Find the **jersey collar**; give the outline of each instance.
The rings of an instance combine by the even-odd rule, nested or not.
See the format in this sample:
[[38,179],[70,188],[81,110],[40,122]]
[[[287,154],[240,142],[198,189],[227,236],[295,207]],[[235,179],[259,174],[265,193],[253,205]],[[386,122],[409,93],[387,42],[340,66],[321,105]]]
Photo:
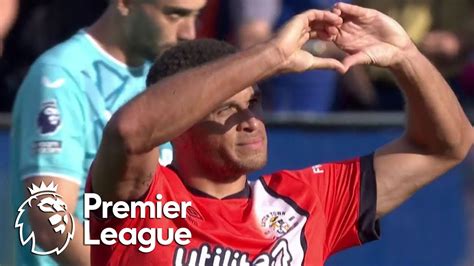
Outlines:
[[[251,190],[250,186],[247,181],[244,188],[240,191],[236,193],[227,196],[221,199],[220,200],[241,199],[245,199],[249,198],[251,194]],[[184,185],[189,192],[194,195],[197,196],[206,198],[219,200],[218,198],[215,197],[207,193],[197,189],[189,186],[183,182]],[[179,178],[179,176],[178,172],[174,166],[170,165],[166,166],[173,171]]]

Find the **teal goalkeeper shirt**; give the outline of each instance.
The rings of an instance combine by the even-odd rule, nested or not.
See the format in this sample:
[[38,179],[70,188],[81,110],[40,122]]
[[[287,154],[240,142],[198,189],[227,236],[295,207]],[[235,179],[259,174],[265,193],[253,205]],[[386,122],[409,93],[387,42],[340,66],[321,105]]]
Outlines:
[[[81,30],[69,39],[47,51],[34,62],[20,88],[13,109],[11,169],[13,202],[14,213],[25,199],[23,190],[23,179],[34,176],[50,176],[64,179],[79,184],[80,190],[75,216],[82,220],[83,214],[83,200],[84,186],[89,168],[97,152],[104,127],[114,112],[132,98],[144,90],[146,77],[151,65],[149,62],[140,67],[132,68],[118,61],[105,52],[85,31]],[[36,265],[52,265],[52,260],[47,256],[31,255],[31,242],[21,248],[18,241],[17,260],[18,264]],[[160,150],[160,162],[164,164],[169,163],[172,157],[170,144],[165,144]],[[24,230],[29,230],[27,225]]]

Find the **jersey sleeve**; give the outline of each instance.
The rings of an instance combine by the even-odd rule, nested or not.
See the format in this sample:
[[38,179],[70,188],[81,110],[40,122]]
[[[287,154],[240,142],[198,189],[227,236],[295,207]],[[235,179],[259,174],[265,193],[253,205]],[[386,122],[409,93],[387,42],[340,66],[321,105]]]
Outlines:
[[85,129],[84,104],[79,86],[70,73],[61,67],[39,64],[32,67],[20,88],[13,116],[13,128],[14,148],[19,152],[17,165],[20,178],[24,179],[33,176],[44,175],[63,178],[81,184],[86,175],[84,168],[85,148]]
[[376,219],[376,185],[375,172],[373,166],[373,155],[366,156],[346,161],[316,165],[299,172],[300,177],[314,189],[320,199],[327,225],[326,236],[326,257],[340,250],[353,246],[362,244],[370,241],[379,239],[380,231],[379,223]]

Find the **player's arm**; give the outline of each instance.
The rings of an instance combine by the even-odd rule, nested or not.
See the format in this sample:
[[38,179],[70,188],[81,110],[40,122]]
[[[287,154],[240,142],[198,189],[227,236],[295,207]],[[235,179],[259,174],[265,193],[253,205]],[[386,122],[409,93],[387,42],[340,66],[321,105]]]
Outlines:
[[374,157],[374,165],[377,183],[377,217],[382,216],[397,207],[415,192],[435,179],[463,160],[472,144],[472,133],[470,124],[457,99],[447,83],[435,68],[417,49],[401,26],[389,17],[377,11],[346,4],[337,4],[333,11],[343,17],[344,23],[340,30],[336,43],[350,55],[343,63],[348,67],[358,64],[372,64],[389,68],[395,76],[406,98],[406,130],[401,137],[377,150]]
[[18,10],[19,5],[18,0],[0,0],[0,6],[2,7],[0,11],[0,57],[2,56],[3,50],[3,43],[6,38],[7,35],[13,25],[15,20],[17,16]]
[[[80,91],[71,75],[62,67],[40,64],[35,64],[32,68],[23,82],[17,97],[14,110],[14,120],[12,134],[15,139],[13,148],[18,151],[18,181],[23,183],[26,199],[30,194],[29,189],[33,183],[38,187],[43,181],[47,186],[52,180],[57,186],[57,193],[61,195],[69,213],[74,215],[80,190],[80,185],[86,174],[83,169],[85,153],[84,126],[84,116],[80,102]],[[45,250],[56,247],[62,247],[69,231],[62,233],[55,232],[48,219],[54,214],[40,211],[36,206],[28,209],[28,215],[31,226],[36,236],[37,244]],[[69,242],[67,249],[59,255],[51,255],[60,264],[88,265],[90,248],[82,244],[83,235],[82,230],[82,224],[75,218],[75,234],[73,240]],[[71,224],[69,220],[66,230],[70,229]]]
[[120,109],[112,118],[105,130],[102,143],[92,169],[92,189],[106,200],[130,200],[139,198],[147,191],[156,167],[153,148],[178,136],[213,110],[223,101],[256,82],[278,72],[291,71],[301,71],[317,68],[331,68],[345,71],[340,62],[332,59],[317,58],[299,49],[311,37],[330,39],[337,31],[335,27],[343,22],[338,16],[326,11],[312,10],[299,15],[287,24],[274,39],[266,43],[203,66],[180,73],[155,84]]

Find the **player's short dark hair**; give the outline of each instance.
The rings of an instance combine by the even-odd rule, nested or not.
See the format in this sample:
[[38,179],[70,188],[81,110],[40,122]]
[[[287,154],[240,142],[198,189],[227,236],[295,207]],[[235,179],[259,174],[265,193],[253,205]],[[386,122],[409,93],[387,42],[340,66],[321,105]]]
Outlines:
[[149,86],[163,79],[188,69],[196,67],[237,52],[236,48],[227,42],[211,39],[197,39],[199,40],[186,41],[175,46],[169,49],[160,57],[155,61],[148,74],[146,84]]

